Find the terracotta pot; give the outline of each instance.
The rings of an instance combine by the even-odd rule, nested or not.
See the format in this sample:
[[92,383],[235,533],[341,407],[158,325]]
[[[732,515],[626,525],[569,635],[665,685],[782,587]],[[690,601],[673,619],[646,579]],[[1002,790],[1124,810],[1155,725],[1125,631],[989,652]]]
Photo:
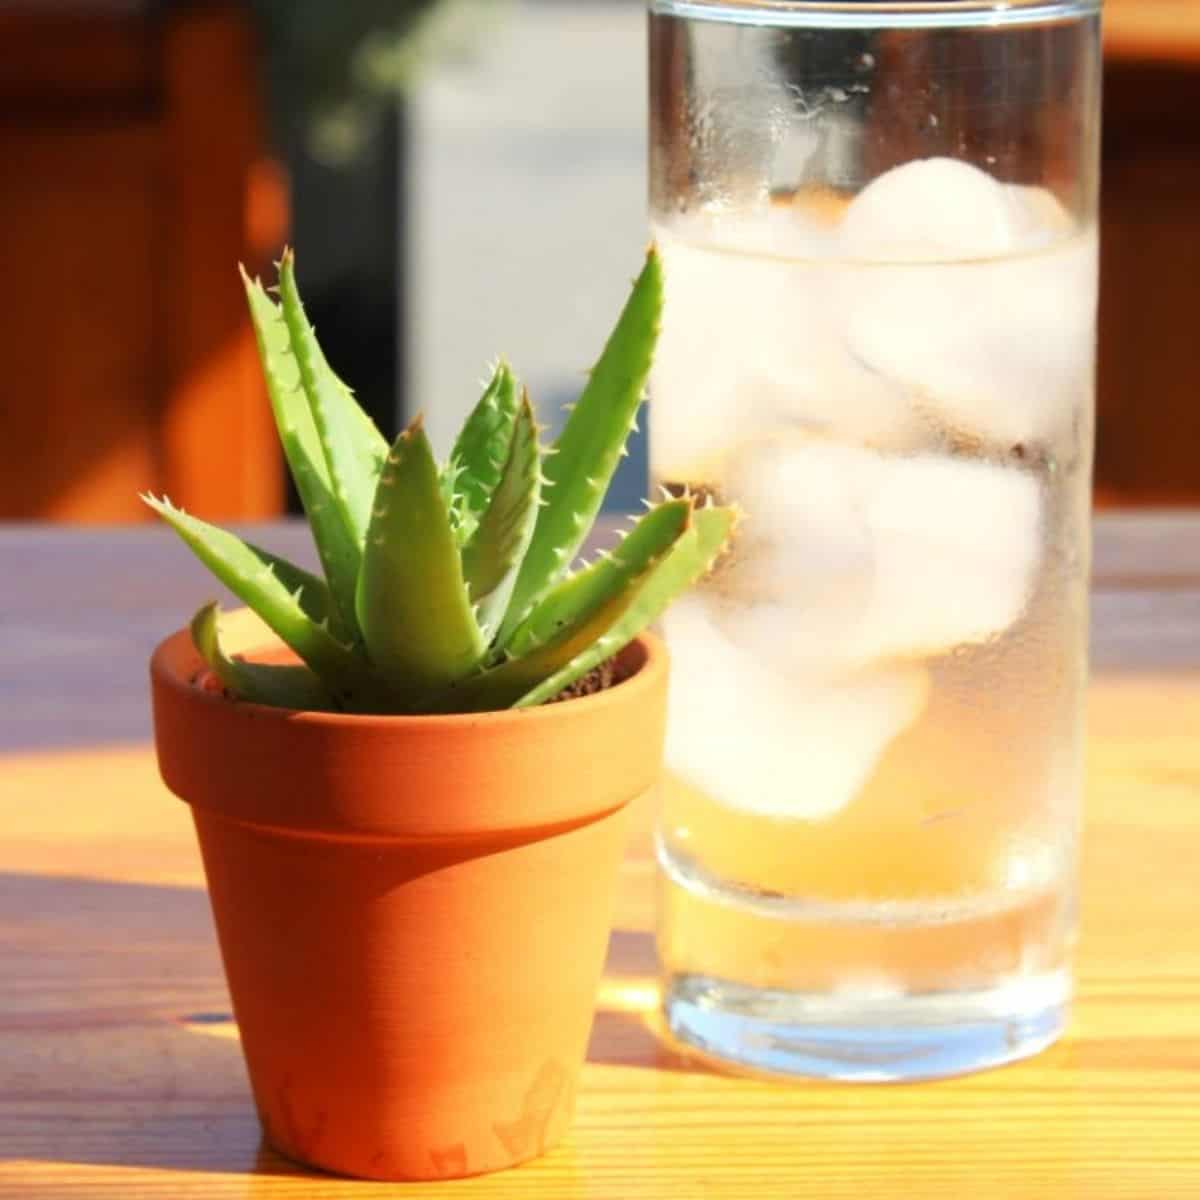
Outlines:
[[157,752],[165,784],[192,807],[230,990],[258,1110],[268,1140],[287,1157],[344,1174],[390,1180],[456,1177],[491,1171],[538,1156],[567,1131],[605,952],[628,803],[655,785],[659,771],[665,711],[666,656],[656,639],[642,637],[624,652],[630,678],[603,693],[532,710],[455,716],[375,717],[293,712],[232,701],[202,683],[205,670],[185,631],[159,645],[151,665]]

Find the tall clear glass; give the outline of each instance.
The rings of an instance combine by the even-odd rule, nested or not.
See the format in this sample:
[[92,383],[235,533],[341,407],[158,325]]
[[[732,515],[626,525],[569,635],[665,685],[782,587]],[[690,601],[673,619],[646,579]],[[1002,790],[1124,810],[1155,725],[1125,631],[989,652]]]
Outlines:
[[1098,0],[921,3],[651,0],[651,214],[667,277],[664,325],[652,383],[651,471],[665,489],[737,502],[745,512],[731,549],[696,593],[675,605],[665,623],[673,660],[668,783],[658,841],[661,876],[659,944],[667,1021],[675,1037],[716,1058],[754,1070],[865,1080],[932,1078],[1021,1058],[1053,1042],[1066,1020],[1074,933],[1089,561],[1100,73]]

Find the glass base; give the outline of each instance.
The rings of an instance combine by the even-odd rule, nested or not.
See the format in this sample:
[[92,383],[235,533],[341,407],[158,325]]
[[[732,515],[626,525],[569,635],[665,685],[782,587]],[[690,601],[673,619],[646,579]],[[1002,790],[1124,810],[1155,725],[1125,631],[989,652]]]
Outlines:
[[770,991],[693,975],[670,977],[664,987],[663,1008],[672,1037],[715,1064],[757,1074],[864,1082],[904,1082],[954,1076],[1008,1063],[1036,1054],[1056,1041],[1064,1029],[1069,1005],[1070,981],[1066,971],[1011,981],[987,991],[865,998]]

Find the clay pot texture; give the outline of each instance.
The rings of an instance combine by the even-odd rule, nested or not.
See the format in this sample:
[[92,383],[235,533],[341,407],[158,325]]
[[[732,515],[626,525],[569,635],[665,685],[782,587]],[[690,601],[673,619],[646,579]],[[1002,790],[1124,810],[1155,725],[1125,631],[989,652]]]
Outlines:
[[257,1107],[267,1139],[288,1158],[339,1173],[382,1180],[444,1179],[492,1171],[536,1157],[568,1130],[607,942],[617,871],[626,840],[626,806],[658,782],[665,716],[666,654],[658,640],[643,636],[623,653],[631,677],[602,693],[530,710],[450,716],[384,717],[294,712],[238,702],[201,685],[206,671],[185,630],[160,644],[151,663],[157,753],[164,783],[192,807],[230,991]]

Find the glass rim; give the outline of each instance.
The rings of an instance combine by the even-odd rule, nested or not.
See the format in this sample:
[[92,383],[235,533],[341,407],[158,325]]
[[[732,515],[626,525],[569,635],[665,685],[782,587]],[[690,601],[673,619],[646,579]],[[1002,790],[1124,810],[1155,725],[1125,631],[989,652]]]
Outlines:
[[958,28],[1026,25],[1096,16],[1101,12],[1102,0],[648,0],[651,13],[738,24],[763,24],[765,18],[778,25],[828,29],[845,28]]

